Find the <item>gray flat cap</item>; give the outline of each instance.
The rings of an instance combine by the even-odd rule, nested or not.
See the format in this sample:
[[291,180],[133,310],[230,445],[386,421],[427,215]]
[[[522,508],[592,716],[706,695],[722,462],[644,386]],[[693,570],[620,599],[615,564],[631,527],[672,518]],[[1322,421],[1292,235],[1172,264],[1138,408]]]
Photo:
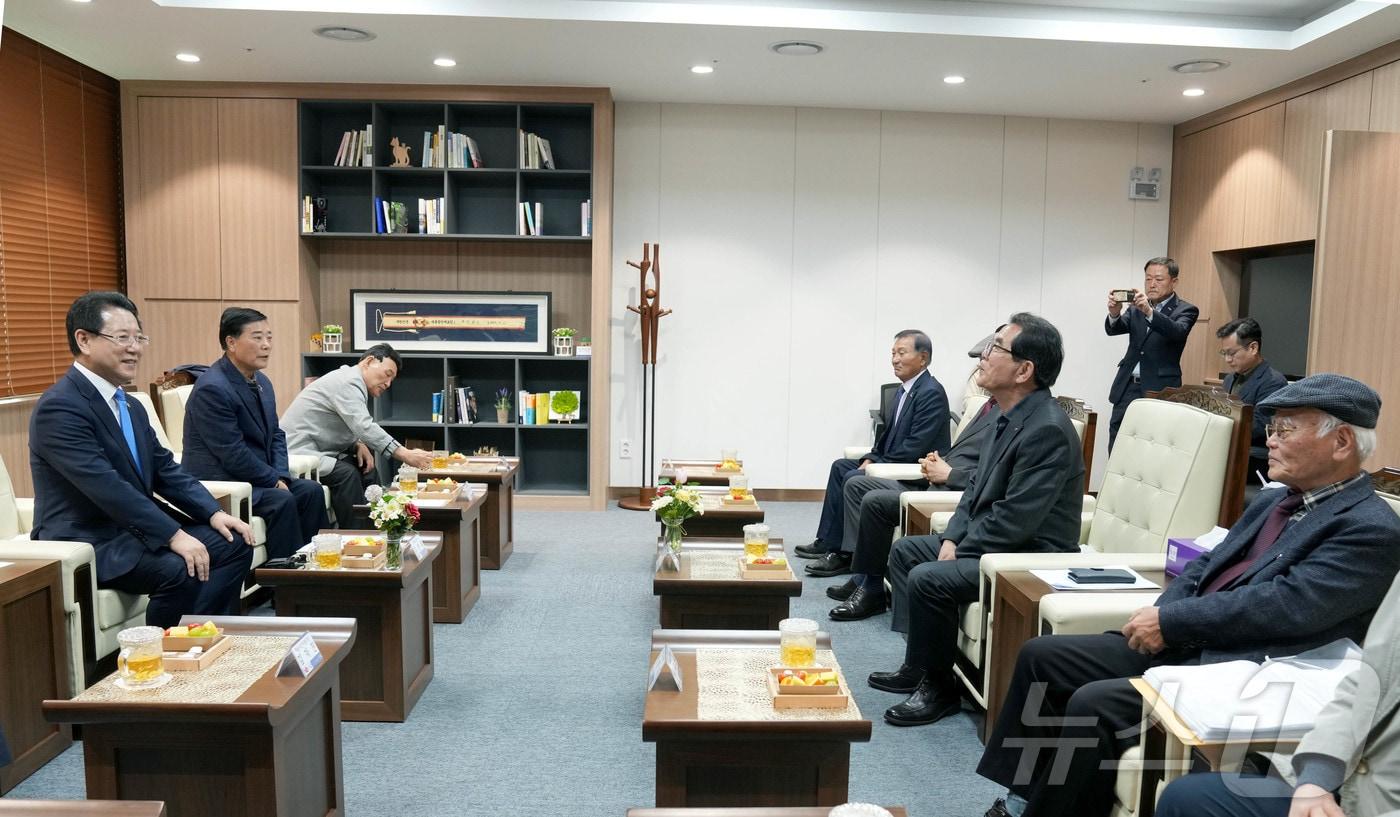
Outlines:
[[1258,403],[1255,408],[1271,411],[1283,408],[1313,408],[1329,413],[1346,423],[1369,429],[1376,427],[1382,400],[1375,391],[1360,381],[1339,374],[1322,373],[1307,377],[1287,385]]
[[995,341],[996,336],[995,332],[985,337],[981,340],[973,347],[968,352],[968,356],[972,358],[980,358],[983,351],[988,345]]

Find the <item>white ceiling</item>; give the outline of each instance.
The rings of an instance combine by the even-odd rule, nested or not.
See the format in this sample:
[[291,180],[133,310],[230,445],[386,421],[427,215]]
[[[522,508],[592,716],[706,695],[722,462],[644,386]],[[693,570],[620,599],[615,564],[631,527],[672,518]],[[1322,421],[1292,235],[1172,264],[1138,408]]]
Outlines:
[[[787,105],[1004,114],[1175,123],[1229,104],[1400,38],[1400,2],[1297,0],[962,0],[764,0],[220,0],[0,0],[4,24],[119,79],[593,85],[610,87],[618,100]],[[337,24],[366,28],[378,36],[369,43],[336,43],[313,36],[312,28]],[[777,57],[767,45],[786,39],[815,39],[828,49],[817,57]],[[1198,58],[1228,59],[1232,67],[1214,74],[1186,78],[1168,70],[1174,64]],[[180,50],[197,53],[203,60],[193,66],[173,59]],[[951,72],[967,76],[966,85],[948,87],[940,79]],[[714,64],[715,73],[698,77],[687,70],[695,63]],[[1207,89],[1205,97],[1183,98],[1180,90],[1193,85]],[[458,60],[451,70],[431,65],[438,55]]]

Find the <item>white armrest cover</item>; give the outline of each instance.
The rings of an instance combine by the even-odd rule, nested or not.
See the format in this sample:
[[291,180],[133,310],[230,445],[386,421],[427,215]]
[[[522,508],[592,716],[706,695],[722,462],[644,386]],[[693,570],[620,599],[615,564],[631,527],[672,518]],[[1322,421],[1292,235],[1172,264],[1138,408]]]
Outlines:
[[850,446],[844,447],[843,456],[848,459],[854,459],[858,460],[862,458],[871,451],[871,445],[866,445]]
[[32,529],[33,522],[34,508],[34,498],[15,498],[16,507],[18,516],[18,525],[21,532],[26,533]]
[[251,522],[251,485],[245,482],[229,481],[211,481],[205,480],[200,483],[211,492],[226,492],[232,499],[231,506],[234,510],[234,514],[246,522]]
[[931,513],[942,512],[951,513],[955,511],[962,497],[962,491],[929,491],[915,492],[911,491],[900,494],[901,508],[916,507]]
[[866,467],[865,474],[870,477],[900,481],[922,480],[923,476],[921,467],[916,463],[872,463]]
[[319,479],[320,456],[311,454],[292,454],[288,456],[289,470],[291,475],[298,478]]
[[1159,596],[1160,592],[1119,593],[1087,591],[1081,592],[1068,591],[1050,594],[1042,598],[1039,607],[1042,632],[1048,631],[1057,634],[1096,634],[1120,629],[1137,609],[1152,605]]
[[1111,565],[1125,565],[1136,570],[1165,570],[1165,555],[1160,553],[1135,554],[1131,553],[1100,553],[1091,549],[1077,553],[1004,553],[986,554],[980,558],[980,568],[983,575],[989,577],[1009,571],[1037,569],[1064,569],[1076,567],[1099,567]]

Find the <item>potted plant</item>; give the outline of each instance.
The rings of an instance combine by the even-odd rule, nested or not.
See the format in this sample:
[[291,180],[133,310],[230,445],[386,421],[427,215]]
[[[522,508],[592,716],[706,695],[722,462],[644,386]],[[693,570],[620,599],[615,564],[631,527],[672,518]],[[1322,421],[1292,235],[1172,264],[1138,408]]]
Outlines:
[[402,538],[411,532],[422,517],[411,495],[403,492],[387,493],[379,485],[371,485],[366,489],[365,496],[370,509],[370,517],[376,528],[385,534],[387,566],[390,570],[401,567],[401,550]]
[[335,324],[325,324],[322,328],[321,333],[323,350],[328,353],[340,353],[342,349],[343,329],[341,325]]
[[577,357],[591,357],[591,339],[587,337],[581,337],[577,339],[575,352]]
[[680,563],[676,559],[681,551],[684,532],[683,523],[692,516],[703,515],[704,511],[699,492],[689,487],[678,487],[668,484],[661,484],[657,490],[657,494],[650,507],[661,519],[665,531],[662,544],[666,548],[678,568]]
[[558,356],[574,356],[574,337],[576,333],[574,329],[566,327],[561,327],[553,330],[553,346],[554,354]]
[[550,403],[550,408],[553,415],[563,422],[571,422],[578,417],[580,401],[578,392],[570,390],[552,392]]
[[509,389],[502,387],[496,391],[495,405],[498,421],[498,423],[505,424],[510,421],[511,402]]

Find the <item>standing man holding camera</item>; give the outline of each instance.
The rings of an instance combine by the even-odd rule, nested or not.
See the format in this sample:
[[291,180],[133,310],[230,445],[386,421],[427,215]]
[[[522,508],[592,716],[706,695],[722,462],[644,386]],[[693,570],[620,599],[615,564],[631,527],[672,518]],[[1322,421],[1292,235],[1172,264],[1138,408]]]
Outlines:
[[[1129,403],[1149,392],[1181,385],[1180,359],[1190,331],[1199,316],[1199,309],[1174,294],[1180,272],[1175,261],[1167,256],[1148,260],[1144,267],[1144,290],[1114,290],[1109,293],[1105,329],[1107,336],[1129,334],[1128,348],[1120,363],[1110,391],[1110,401],[1113,405],[1109,431],[1110,452]],[[1131,299],[1125,300],[1118,295],[1131,292]]]

